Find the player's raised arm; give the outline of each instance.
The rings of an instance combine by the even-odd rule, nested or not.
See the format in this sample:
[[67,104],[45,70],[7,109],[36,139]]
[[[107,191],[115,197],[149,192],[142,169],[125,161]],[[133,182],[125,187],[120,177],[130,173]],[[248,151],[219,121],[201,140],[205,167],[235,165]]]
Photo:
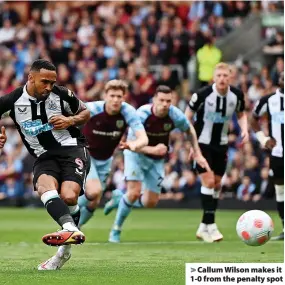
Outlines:
[[59,89],[61,96],[65,102],[64,107],[65,110],[68,115],[68,116],[61,115],[57,116],[53,116],[49,121],[54,127],[55,130],[61,130],[69,128],[71,126],[78,126],[83,125],[89,120],[90,116],[90,112],[86,107],[84,103],[76,97],[72,91],[66,88],[62,87],[55,87]]
[[128,105],[124,105],[123,108],[123,112],[125,116],[127,123],[132,130],[135,135],[135,139],[133,140],[128,140],[127,142],[123,142],[120,144],[120,148],[123,149],[129,149],[133,151],[138,151],[142,148],[146,146],[147,146],[149,141],[144,127],[141,120],[140,116],[132,106]]
[[164,157],[167,154],[168,150],[167,146],[161,143],[160,143],[155,146],[145,146],[136,151],[142,153],[146,155],[156,156],[160,157]]

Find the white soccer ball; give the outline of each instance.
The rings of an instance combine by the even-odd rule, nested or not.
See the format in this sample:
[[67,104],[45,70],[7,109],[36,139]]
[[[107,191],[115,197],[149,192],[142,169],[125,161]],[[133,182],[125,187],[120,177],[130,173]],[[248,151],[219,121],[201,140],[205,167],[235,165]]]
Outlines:
[[272,233],[274,229],[274,225],[272,220],[270,216],[266,213],[262,211],[258,210],[252,210],[248,211],[241,215],[237,222],[236,229],[238,235],[241,239],[244,242],[248,245],[253,246],[259,246],[265,244],[271,237]]

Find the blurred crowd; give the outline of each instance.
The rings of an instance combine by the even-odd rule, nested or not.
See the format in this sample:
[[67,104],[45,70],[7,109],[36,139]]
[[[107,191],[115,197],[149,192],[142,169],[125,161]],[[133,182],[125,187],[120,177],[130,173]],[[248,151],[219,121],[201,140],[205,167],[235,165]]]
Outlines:
[[[74,2],[36,2],[29,2],[27,15],[22,15],[8,2],[0,2],[0,97],[19,86],[25,84],[30,64],[37,58],[49,58],[58,68],[58,84],[63,85],[74,91],[84,102],[102,99],[103,87],[106,81],[116,78],[124,79],[129,85],[128,102],[137,107],[150,102],[156,86],[162,84],[171,87],[174,91],[174,104],[184,111],[195,87],[189,85],[187,65],[193,56],[197,58],[198,68],[197,72],[200,86],[211,82],[213,68],[222,58],[222,51],[215,46],[216,39],[224,37],[242,24],[243,19],[251,14],[274,12],[283,9],[283,1],[246,1],[146,2],[102,2],[98,1]],[[239,142],[239,129],[235,117],[231,125],[228,169],[223,181],[223,190],[221,198],[234,197],[243,200],[256,200],[272,195],[272,184],[269,178],[268,155],[262,150],[251,132],[251,142],[242,147]],[[9,197],[34,196],[31,181],[33,160],[27,153],[11,121],[6,120],[8,141],[3,152],[0,156],[0,200]],[[166,175],[163,185],[162,199],[171,199],[180,200],[198,196],[200,184],[188,159],[189,146],[181,133],[174,131],[171,136],[171,147],[165,167]],[[242,89],[245,94],[249,120],[253,104],[261,97],[276,90],[278,75],[284,68],[283,54],[259,71],[252,67],[251,62],[247,61],[232,65],[232,73],[231,84]],[[124,163],[120,152],[115,157],[112,173],[109,179],[108,189],[125,189],[123,173]],[[284,40],[283,33],[271,30],[264,35],[270,39],[263,52],[270,53],[271,48],[284,52]],[[209,56],[211,60],[205,60]]]

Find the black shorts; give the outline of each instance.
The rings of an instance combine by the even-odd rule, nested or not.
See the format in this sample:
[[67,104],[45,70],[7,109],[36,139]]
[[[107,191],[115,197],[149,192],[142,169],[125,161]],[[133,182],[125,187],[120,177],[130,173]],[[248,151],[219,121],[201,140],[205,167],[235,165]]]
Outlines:
[[[225,172],[227,164],[227,154],[228,146],[221,146],[215,147],[208,145],[203,144],[199,144],[202,154],[207,161],[209,165],[209,166],[214,173],[214,174],[219,176],[223,176]],[[199,174],[205,173],[206,169],[202,168],[199,164],[195,164],[195,168]]]
[[81,186],[81,189],[84,189],[84,185],[86,180],[87,175],[90,169],[90,158],[89,153],[85,147],[73,146],[75,147],[63,147],[57,150],[47,152],[43,154],[38,158],[36,160],[33,167],[33,181],[35,191],[36,189],[36,184],[38,179],[42,174],[46,174],[54,177],[58,182],[60,186],[63,181],[73,181],[77,183]]
[[273,179],[274,180],[283,180],[284,182],[284,159],[279,157],[271,156],[270,157],[270,175]]

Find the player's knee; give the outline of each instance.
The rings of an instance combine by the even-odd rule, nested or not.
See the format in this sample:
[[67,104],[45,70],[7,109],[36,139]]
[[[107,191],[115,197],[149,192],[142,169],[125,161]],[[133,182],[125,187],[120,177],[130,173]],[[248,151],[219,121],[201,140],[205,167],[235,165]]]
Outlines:
[[130,202],[134,202],[139,199],[140,195],[140,191],[128,191],[127,194],[128,198]]
[[58,184],[56,180],[52,177],[48,175],[44,174],[42,174],[38,179],[36,185],[36,189],[38,193],[40,196],[44,193],[51,190],[57,190],[58,188]]
[[140,197],[141,193],[141,184],[133,181],[129,181],[127,187],[127,195],[130,202],[135,202]]
[[206,180],[204,184],[206,184],[204,186],[211,189],[215,188],[215,184],[216,186],[214,179],[209,178],[209,179]]
[[88,208],[92,210],[94,210],[99,206],[100,202],[100,200],[99,199],[95,199],[97,200],[90,201],[88,205]]
[[69,191],[61,194],[61,198],[66,204],[71,206],[72,205],[76,205],[77,203],[78,196],[76,192],[72,191]]
[[159,200],[154,200],[156,199],[152,200],[149,200],[145,202],[144,201],[144,206],[147,208],[153,208],[157,205],[158,201]]
[[100,199],[102,195],[102,190],[101,186],[99,187],[94,188],[90,187],[86,188],[86,190],[85,194],[88,199],[88,200],[93,201],[100,200]]

